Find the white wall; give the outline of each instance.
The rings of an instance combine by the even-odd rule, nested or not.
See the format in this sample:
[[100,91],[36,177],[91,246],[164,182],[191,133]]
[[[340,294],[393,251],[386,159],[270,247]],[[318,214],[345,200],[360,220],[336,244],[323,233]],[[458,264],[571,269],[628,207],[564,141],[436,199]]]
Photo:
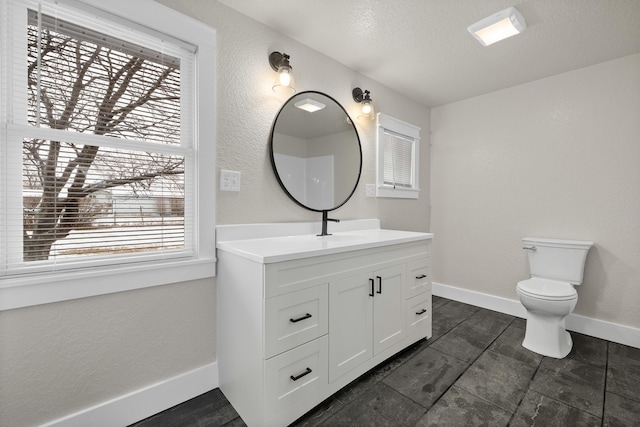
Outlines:
[[[183,373],[215,362],[215,280],[202,280],[0,312],[0,424],[15,427],[36,425],[63,417]],[[312,50],[212,0],[161,0],[166,4],[217,28],[218,57],[217,104],[217,164],[210,167],[240,171],[242,175],[240,193],[222,193],[211,187],[217,198],[219,224],[320,220],[320,214],[304,210],[290,200],[280,188],[272,171],[267,149],[270,127],[277,112],[286,99],[270,91],[275,76],[268,63],[269,52],[276,50],[290,54],[299,91],[313,90],[324,91],[341,102],[352,116],[357,107],[350,96],[353,87],[360,86],[371,91],[377,109],[421,127],[423,144],[428,144],[430,118],[428,109]],[[421,149],[421,194],[419,200],[400,201],[365,198],[364,183],[375,183],[375,122],[356,123],[363,144],[364,164],[361,183],[353,199],[331,216],[344,219],[379,218],[384,227],[420,231],[429,231],[429,149]]]
[[434,234],[434,282],[516,300],[516,282],[528,276],[528,264],[519,239],[526,236],[592,240],[596,242],[588,256],[584,280],[578,291],[577,314],[640,329],[640,154],[640,53],[608,62],[432,109],[431,193],[432,215],[431,229]]

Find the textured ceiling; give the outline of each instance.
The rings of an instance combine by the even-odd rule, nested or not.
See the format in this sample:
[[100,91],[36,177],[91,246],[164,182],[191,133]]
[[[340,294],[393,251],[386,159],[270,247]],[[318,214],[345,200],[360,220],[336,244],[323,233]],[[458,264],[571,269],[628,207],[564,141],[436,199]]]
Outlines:
[[[217,0],[222,3],[394,89],[427,106],[438,106],[624,56],[640,52],[640,0],[268,0]],[[523,14],[528,28],[521,34],[484,48],[467,31],[468,25],[510,6],[514,6]]]

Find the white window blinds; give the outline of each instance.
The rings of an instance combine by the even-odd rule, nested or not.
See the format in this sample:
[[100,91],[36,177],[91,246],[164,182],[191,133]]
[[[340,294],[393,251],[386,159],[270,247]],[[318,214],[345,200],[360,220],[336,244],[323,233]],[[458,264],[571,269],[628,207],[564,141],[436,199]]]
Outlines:
[[381,197],[418,198],[419,189],[419,154],[420,128],[379,112],[377,116],[377,183],[376,196]]
[[383,133],[384,155],[384,184],[393,186],[395,188],[400,187],[413,188],[413,150],[415,141],[413,140],[385,129]]
[[166,38],[136,30],[136,25],[123,26],[121,19],[100,19],[47,2],[34,2],[26,9],[17,7],[4,15],[2,42],[2,121],[4,125],[0,145],[5,161],[1,167],[0,218],[0,275],[4,275],[191,256],[194,251],[194,113],[193,109],[194,49]]

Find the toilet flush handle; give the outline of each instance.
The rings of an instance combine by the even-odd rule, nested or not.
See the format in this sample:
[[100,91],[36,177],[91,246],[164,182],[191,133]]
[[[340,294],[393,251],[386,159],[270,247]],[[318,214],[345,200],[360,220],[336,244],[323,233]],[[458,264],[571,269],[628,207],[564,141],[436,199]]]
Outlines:
[[538,249],[534,246],[524,246],[523,249],[526,250],[535,251]]

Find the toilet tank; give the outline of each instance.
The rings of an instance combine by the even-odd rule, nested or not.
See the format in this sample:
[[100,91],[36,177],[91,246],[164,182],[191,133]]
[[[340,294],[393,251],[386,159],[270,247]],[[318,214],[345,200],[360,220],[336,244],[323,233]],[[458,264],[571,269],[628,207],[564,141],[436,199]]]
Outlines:
[[589,241],[561,240],[557,239],[537,238],[523,238],[523,248],[527,249],[528,256],[531,275],[569,282],[574,285],[578,285],[582,283],[585,263],[588,251],[593,246],[593,242]]

